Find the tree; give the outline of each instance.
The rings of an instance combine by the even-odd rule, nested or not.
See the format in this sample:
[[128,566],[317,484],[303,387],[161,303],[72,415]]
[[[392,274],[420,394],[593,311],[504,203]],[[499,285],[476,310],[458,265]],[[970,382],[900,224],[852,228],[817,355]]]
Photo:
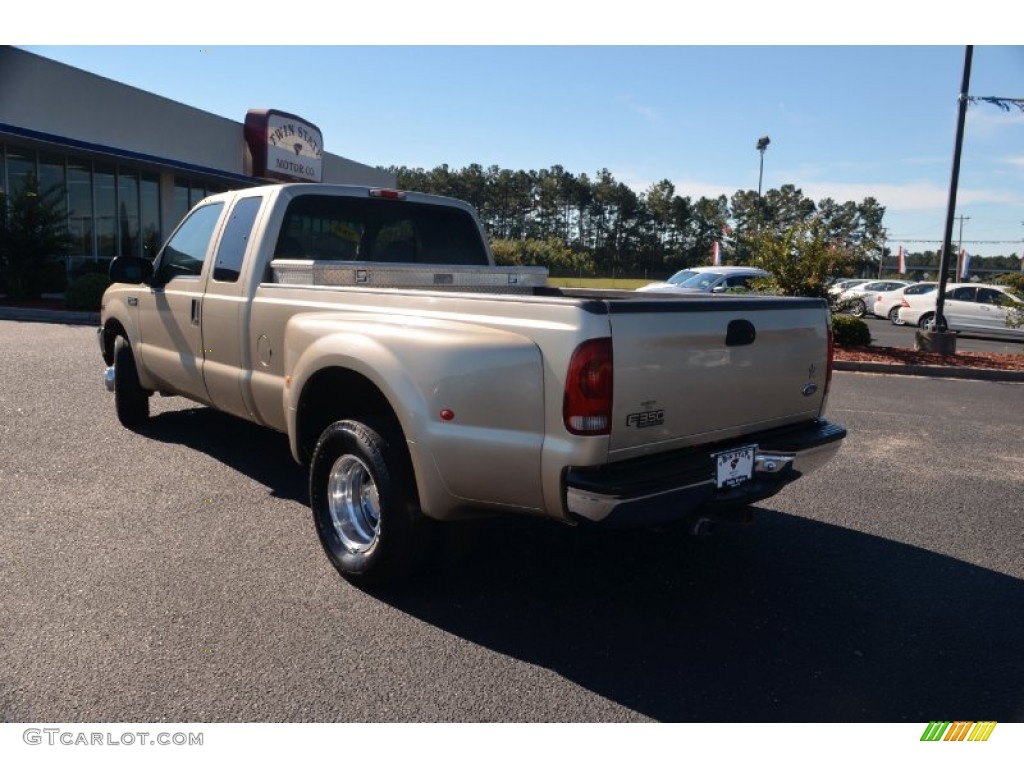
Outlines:
[[752,265],[768,271],[772,276],[760,282],[768,292],[784,295],[827,298],[828,278],[846,271],[856,260],[854,253],[843,244],[833,239],[830,224],[818,216],[807,221],[796,223],[780,234],[766,228],[755,236],[750,248],[753,254]]
[[9,195],[0,192],[0,271],[6,283],[8,297],[14,299],[39,298],[46,269],[63,258],[71,241],[67,229],[63,186],[55,185],[41,192],[37,177],[31,173],[16,192]]

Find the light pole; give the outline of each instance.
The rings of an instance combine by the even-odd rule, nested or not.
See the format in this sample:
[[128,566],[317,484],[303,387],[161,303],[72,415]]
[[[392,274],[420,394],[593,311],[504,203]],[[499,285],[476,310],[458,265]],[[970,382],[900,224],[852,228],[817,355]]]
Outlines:
[[763,164],[764,154],[770,142],[770,138],[766,135],[758,139],[756,147],[760,154],[758,189],[757,204],[757,226],[758,232],[762,217],[761,214],[762,207],[761,202],[763,173]]
[[973,46],[969,45],[965,47],[965,56],[962,83],[960,92],[957,125],[947,213],[940,264],[940,272],[936,296],[935,325],[936,335],[927,338],[935,345],[925,351],[936,351],[948,354],[955,353],[955,334],[945,334],[947,329],[944,311],[945,293],[952,248],[952,234],[955,210],[964,130],[973,53]]

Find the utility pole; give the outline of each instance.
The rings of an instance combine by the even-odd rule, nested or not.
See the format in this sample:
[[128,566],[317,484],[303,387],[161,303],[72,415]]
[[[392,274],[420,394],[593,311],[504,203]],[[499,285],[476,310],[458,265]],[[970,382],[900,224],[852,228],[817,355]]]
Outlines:
[[882,279],[885,256],[885,245],[887,237],[887,232],[883,229],[881,233],[882,237],[881,249],[879,259],[878,280]]
[[970,220],[972,217],[961,215],[955,218],[959,219],[959,230],[958,253],[962,248],[962,244],[963,224],[965,220]]

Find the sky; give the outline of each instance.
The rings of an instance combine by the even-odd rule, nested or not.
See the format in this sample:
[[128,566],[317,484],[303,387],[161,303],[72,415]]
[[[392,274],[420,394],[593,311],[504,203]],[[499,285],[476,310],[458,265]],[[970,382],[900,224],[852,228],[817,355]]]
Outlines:
[[[241,43],[244,33],[227,43],[77,46],[74,33],[63,45],[21,45],[27,50],[242,123],[249,108],[273,108],[297,114],[322,129],[325,151],[370,165],[460,169],[472,163],[516,170],[538,170],[558,164],[573,173],[593,175],[604,168],[639,193],[664,178],[672,181],[677,194],[695,199],[757,189],[761,159],[755,147],[759,136],[771,137],[762,168],[764,190],[792,184],[813,200],[859,201],[872,196],[884,207],[890,249],[936,250],[945,227],[966,46],[952,42],[941,45],[692,45],[584,45],[568,36],[569,44],[352,45],[340,34],[335,45],[283,46]],[[953,239],[975,256],[1024,252],[1024,111],[978,103],[967,110]],[[1024,46],[975,45],[969,95],[1024,98]],[[314,23],[300,15],[288,29],[312,29],[311,41],[321,42]],[[435,25],[433,40],[448,40]],[[532,32],[517,37],[547,41]],[[733,39],[749,40],[756,28]]]

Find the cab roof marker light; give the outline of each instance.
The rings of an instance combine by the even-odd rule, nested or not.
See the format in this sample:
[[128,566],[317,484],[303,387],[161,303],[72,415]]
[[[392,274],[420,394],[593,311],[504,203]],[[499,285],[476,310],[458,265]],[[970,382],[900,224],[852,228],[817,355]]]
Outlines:
[[400,190],[380,188],[371,188],[369,191],[369,196],[374,197],[388,199],[405,199],[406,193]]

